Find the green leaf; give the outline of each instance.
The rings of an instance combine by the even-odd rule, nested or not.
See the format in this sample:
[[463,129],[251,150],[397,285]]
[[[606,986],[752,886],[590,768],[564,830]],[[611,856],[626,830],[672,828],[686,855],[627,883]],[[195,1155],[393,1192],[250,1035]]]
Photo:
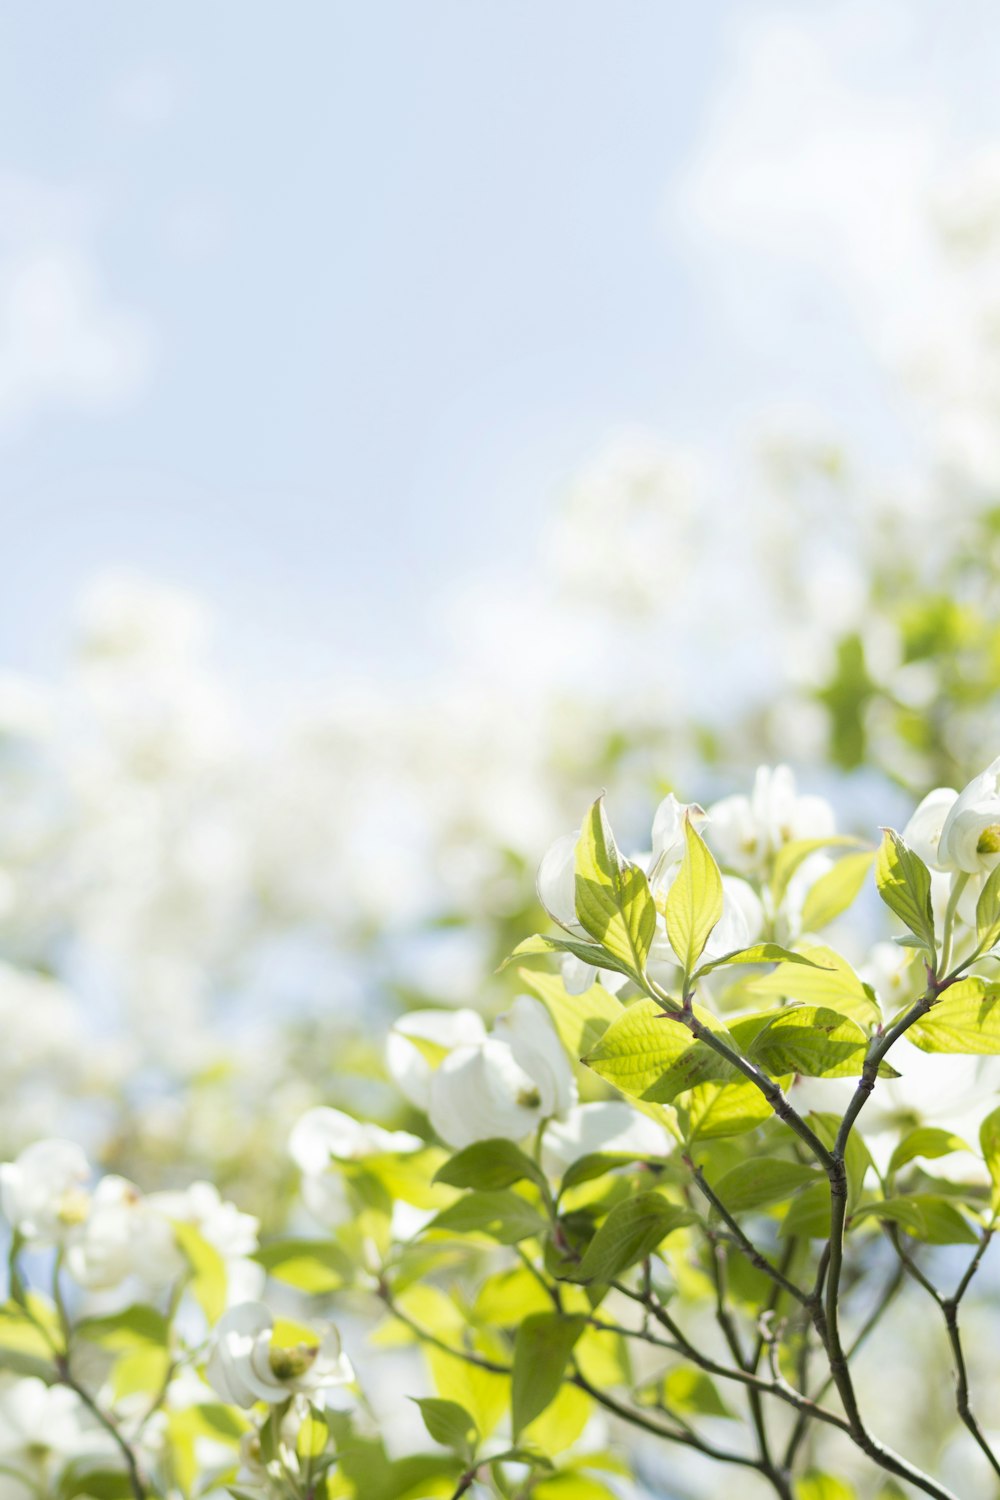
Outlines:
[[217,1250],[209,1244],[193,1225],[182,1221],[171,1221],[177,1243],[189,1263],[192,1273],[191,1287],[209,1323],[213,1325],[221,1318],[226,1306],[227,1280],[225,1263]]
[[512,1427],[515,1442],[526,1426],[547,1408],[559,1391],[573,1347],[586,1325],[584,1316],[567,1317],[557,1313],[537,1313],[526,1318],[518,1329],[515,1340],[511,1393]]
[[683,1110],[679,1108],[680,1122],[690,1143],[742,1134],[757,1127],[772,1116],[771,1106],[756,1085],[739,1075],[734,1082],[699,1085],[685,1097]]
[[1000,1053],[1000,987],[990,985],[976,975],[956,982],[946,990],[926,1015],[912,1025],[907,1032],[907,1038],[925,1052],[991,1055]]
[[577,914],[582,925],[629,973],[641,974],[655,933],[656,910],[645,873],[637,866],[619,856],[601,797],[594,802],[586,818],[576,847],[575,884]]
[[161,1312],[149,1306],[136,1304],[116,1313],[82,1319],[75,1326],[74,1335],[116,1352],[130,1351],[142,1347],[166,1348],[169,1337],[169,1324]]
[[545,1005],[560,1037],[569,1054],[578,1060],[595,1046],[609,1026],[623,1014],[625,1008],[619,1000],[599,984],[595,984],[580,995],[569,994],[560,976],[521,970],[518,976],[525,988]]
[[857,1491],[848,1483],[827,1473],[811,1468],[795,1484],[795,1500],[857,1500]]
[[801,945],[800,953],[816,967],[779,968],[749,981],[745,989],[756,995],[787,999],[817,1005],[829,1006],[865,1026],[877,1023],[880,1018],[880,1011],[873,989],[863,983],[848,963],[830,947]]
[[547,1478],[532,1489],[533,1500],[617,1500],[618,1491],[613,1490],[601,1481],[575,1471],[570,1471]]
[[855,1223],[871,1217],[894,1222],[915,1238],[930,1244],[978,1244],[978,1236],[954,1204],[946,1198],[931,1194],[913,1194],[893,1197],[880,1202],[865,1204],[855,1210],[852,1216]]
[[[737,1076],[737,1070],[703,1042],[695,1040],[683,1022],[667,1014],[653,1000],[642,1000],[620,1011],[618,1019],[606,1030],[597,1044],[582,1060],[593,1071],[627,1095],[650,1102],[667,1103],[686,1090],[706,1081],[728,1080]],[[695,1017],[724,1037],[724,1029],[715,1017],[698,1007],[694,1007]]]
[[968,1151],[969,1147],[963,1140],[947,1130],[935,1127],[918,1127],[908,1132],[895,1147],[889,1163],[889,1176],[893,1175],[905,1165],[918,1158],[936,1159],[957,1151]]
[[665,1404],[669,1409],[689,1414],[733,1419],[735,1415],[732,1409],[726,1404],[713,1381],[706,1373],[690,1366],[679,1366],[668,1373],[659,1384]]
[[690,1222],[692,1217],[690,1213],[670,1203],[658,1192],[644,1192],[627,1199],[613,1207],[598,1229],[584,1255],[579,1268],[579,1279],[587,1281],[609,1281],[634,1264],[650,1255],[668,1234]]
[[610,969],[631,976],[633,971],[630,966],[616,958],[602,947],[580,940],[537,934],[523,940],[500,965],[497,972],[501,972],[514,962],[536,957],[549,956],[554,952],[570,954],[597,968]]
[[599,1152],[588,1154],[575,1160],[567,1169],[562,1179],[560,1190],[563,1194],[572,1188],[593,1180],[622,1167],[632,1165],[638,1160],[647,1160],[630,1153],[610,1153]]
[[876,860],[876,882],[882,901],[903,921],[932,958],[935,950],[935,934],[931,900],[931,875],[922,860],[906,846],[895,830],[885,829]]
[[354,1264],[344,1250],[332,1240],[300,1240],[290,1239],[269,1243],[256,1252],[252,1258],[277,1280],[310,1294],[322,1294],[340,1289],[351,1284],[355,1274]]
[[720,872],[712,854],[691,821],[690,816],[686,814],[684,824],[686,847],[680,870],[667,892],[665,914],[666,931],[671,946],[686,974],[692,974],[711,933],[721,917],[723,909],[723,890]]
[[519,1181],[527,1179],[546,1189],[547,1181],[540,1168],[513,1142],[504,1138],[494,1138],[474,1143],[460,1151],[438,1169],[433,1180],[453,1187],[493,1190],[509,1187]]
[[979,1137],[982,1153],[991,1178],[992,1185],[991,1206],[995,1214],[1000,1210],[1000,1108],[997,1108],[985,1117],[981,1125]]
[[822,1182],[804,1190],[794,1199],[779,1228],[779,1235],[783,1238],[811,1238],[828,1239],[831,1226],[830,1199],[828,1183]]
[[82,1457],[71,1460],[61,1474],[57,1494],[58,1500],[75,1500],[79,1497],[87,1497],[91,1500],[126,1500],[134,1494],[128,1475],[124,1470],[110,1468],[106,1459]]
[[411,1398],[419,1407],[426,1429],[433,1440],[462,1454],[474,1447],[479,1435],[476,1424],[469,1412],[457,1402],[435,1397],[425,1398]]
[[800,952],[795,952],[775,943],[765,942],[731,952],[700,966],[695,977],[700,977],[722,966],[747,965],[767,963],[772,964],[791,964],[815,967],[815,960]]
[[1000,864],[992,870],[984,884],[977,902],[976,917],[978,947],[982,953],[992,950],[1000,939]]
[[803,931],[818,931],[827,926],[851,906],[865,881],[875,857],[874,851],[844,855],[811,886],[803,905],[801,923]]
[[805,1164],[777,1158],[753,1157],[733,1167],[710,1185],[729,1212],[735,1215],[785,1201],[818,1178],[816,1170]]
[[471,1192],[437,1214],[425,1227],[424,1232],[482,1233],[504,1244],[514,1244],[524,1239],[544,1234],[547,1228],[546,1222],[534,1207],[523,1198],[509,1190]]
[[[62,1335],[57,1326],[49,1327],[49,1318],[44,1318],[48,1337],[16,1302],[9,1301],[0,1307],[0,1367],[7,1371],[51,1380],[54,1371],[56,1350],[62,1348]],[[33,1311],[41,1300],[29,1293],[29,1304]]]
[[824,837],[791,841],[783,845],[775,855],[771,884],[774,907],[779,906],[784,897],[790,880],[802,863],[813,854],[821,850],[834,847],[857,847],[859,839],[846,835],[832,835]]
[[770,1013],[762,1017],[749,1017],[733,1024],[732,1033],[750,1058],[772,1075],[799,1074],[815,1077],[844,1077],[860,1075],[868,1049],[868,1038],[856,1022],[827,1007],[801,1006],[795,1005]]

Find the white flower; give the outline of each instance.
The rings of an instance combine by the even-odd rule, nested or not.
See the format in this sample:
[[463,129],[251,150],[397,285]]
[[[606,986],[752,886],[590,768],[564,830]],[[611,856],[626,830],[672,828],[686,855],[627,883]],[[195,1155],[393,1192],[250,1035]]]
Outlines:
[[212,1351],[206,1369],[206,1378],[223,1401],[248,1409],[259,1400],[273,1406],[283,1403],[291,1394],[314,1392],[327,1387],[349,1383],[353,1378],[352,1367],[343,1353],[338,1332],[329,1326],[315,1344],[302,1343],[287,1348],[273,1343],[274,1325],[271,1311],[260,1302],[246,1302],[227,1311],[215,1329]]
[[945,817],[938,846],[939,861],[944,868],[974,874],[993,869],[1000,854],[1000,758],[996,758],[985,771],[971,781],[958,796]]
[[577,1159],[595,1152],[630,1154],[639,1157],[663,1157],[669,1154],[673,1143],[667,1132],[653,1120],[637,1111],[624,1101],[608,1101],[579,1105],[570,1110],[564,1119],[554,1121],[547,1126],[543,1135],[542,1158],[545,1171],[554,1177],[560,1176]]
[[544,856],[538,869],[536,880],[537,894],[542,905],[552,918],[565,929],[585,937],[586,933],[577,917],[575,887],[575,854],[579,833],[563,835],[553,843]]
[[926,795],[912,815],[902,833],[903,842],[931,869],[941,869],[939,846],[945,822],[959,795],[953,788],[936,788]]
[[89,1207],[89,1196],[84,1187],[92,1174],[83,1150],[73,1142],[50,1138],[29,1145],[14,1161],[0,1164],[0,1200],[5,1218],[24,1238],[38,1244],[52,1244],[65,1238],[69,1231],[86,1217]]
[[184,1265],[170,1222],[151,1207],[138,1189],[125,1179],[111,1174],[100,1181],[92,1197],[90,1213],[70,1244],[67,1253],[67,1270],[79,1284],[90,1289],[105,1289],[117,1286],[129,1276],[138,1276],[150,1287],[162,1287],[180,1273]]
[[63,1386],[50,1386],[35,1377],[20,1377],[0,1381],[0,1469],[23,1468],[27,1480],[8,1490],[0,1477],[0,1494],[7,1500],[28,1500],[28,1496],[54,1493],[56,1473],[50,1471],[61,1467],[68,1458],[77,1459],[108,1457],[115,1452],[113,1440],[95,1423],[75,1392]]
[[533,1079],[541,1098],[540,1106],[547,1118],[565,1113],[576,1100],[576,1087],[571,1066],[564,1047],[544,1005],[532,996],[522,995],[517,997],[507,1011],[498,1017],[493,1028],[493,1037],[509,1046],[515,1062]]
[[686,850],[685,822],[688,817],[694,827],[700,827],[706,820],[707,815],[698,804],[682,804],[671,792],[661,802],[655,811],[652,829],[652,870],[662,869],[680,861]]
[[628,976],[618,971],[597,968],[571,954],[566,954],[562,956],[561,969],[561,977],[567,993],[574,995],[582,995],[596,983],[600,983],[609,993],[617,994],[628,982]]
[[330,1107],[322,1106],[310,1110],[298,1121],[291,1134],[289,1148],[292,1158],[303,1172],[316,1172],[325,1170],[332,1160],[360,1160],[369,1156],[390,1153],[407,1153],[421,1149],[424,1143],[417,1135],[403,1131],[389,1131],[377,1125],[360,1121],[344,1112]]
[[183,1191],[163,1191],[148,1195],[145,1200],[147,1207],[168,1219],[190,1224],[197,1228],[202,1237],[217,1250],[225,1261],[251,1256],[258,1247],[259,1220],[239,1210],[234,1203],[223,1200],[214,1184],[202,1181],[193,1183]]
[[351,1214],[350,1200],[336,1162],[386,1154],[410,1153],[421,1149],[425,1142],[409,1132],[387,1130],[377,1125],[364,1123],[337,1109],[321,1106],[308,1111],[297,1123],[290,1136],[289,1152],[302,1173],[302,1196],[311,1213],[322,1223],[332,1228],[346,1220]]
[[829,837],[835,832],[834,813],[828,802],[819,796],[797,794],[793,773],[788,766],[780,765],[772,769],[763,765],[757,770],[752,796],[736,795],[719,800],[709,810],[712,841],[723,864],[746,873],[757,872],[783,844],[793,840]]
[[460,1045],[474,1044],[485,1039],[486,1029],[482,1016],[468,1008],[451,1011],[439,1010],[418,1010],[407,1013],[395,1022],[389,1032],[386,1047],[386,1063],[391,1077],[409,1101],[426,1113],[429,1108],[432,1077],[437,1059],[432,1055],[440,1048],[442,1055]]
[[449,1145],[460,1149],[476,1141],[500,1136],[518,1141],[537,1128],[542,1121],[566,1113],[578,1097],[571,1065],[544,1007],[534,998],[521,995],[496,1023],[493,1035],[477,1045],[459,1047],[443,1062],[432,1080],[430,1117],[436,1133]]

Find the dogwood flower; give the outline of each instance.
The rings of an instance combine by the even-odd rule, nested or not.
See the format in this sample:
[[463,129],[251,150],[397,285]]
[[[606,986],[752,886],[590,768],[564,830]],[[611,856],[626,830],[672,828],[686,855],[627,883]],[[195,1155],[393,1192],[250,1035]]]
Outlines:
[[240,1211],[234,1203],[223,1200],[217,1188],[212,1183],[201,1181],[193,1183],[183,1191],[162,1191],[146,1195],[145,1202],[148,1208],[171,1220],[190,1224],[197,1228],[204,1239],[215,1248],[225,1261],[252,1255],[258,1248],[259,1219]]
[[85,1187],[92,1173],[83,1150],[73,1142],[57,1139],[47,1139],[30,1144],[14,1161],[0,1164],[0,1200],[5,1218],[24,1239],[39,1245],[47,1245],[62,1241],[89,1213],[90,1199]]
[[164,1286],[184,1269],[184,1260],[178,1248],[170,1221],[154,1209],[135,1186],[124,1178],[110,1174],[99,1181],[92,1197],[89,1214],[77,1231],[68,1247],[66,1261],[68,1272],[79,1284],[90,1289],[105,1289],[117,1286],[131,1276],[138,1276],[151,1287]]
[[651,880],[655,878],[656,870],[674,865],[682,859],[686,848],[685,821],[689,819],[694,827],[699,828],[705,823],[708,815],[698,804],[682,804],[674,794],[670,793],[659,804],[654,815],[652,834]]
[[307,1111],[294,1127],[289,1140],[289,1153],[302,1173],[302,1196],[311,1213],[322,1223],[332,1228],[346,1220],[351,1215],[351,1205],[337,1162],[355,1160],[385,1154],[404,1154],[420,1150],[425,1143],[417,1136],[405,1131],[389,1131],[375,1124],[364,1123],[337,1109],[321,1106]]
[[465,1008],[452,1011],[440,1010],[418,1010],[409,1012],[397,1020],[390,1029],[386,1045],[386,1064],[393,1080],[407,1099],[425,1113],[429,1109],[432,1077],[437,1063],[449,1051],[460,1045],[474,1045],[486,1038],[486,1026],[478,1012]]
[[259,1401],[278,1406],[291,1395],[313,1393],[329,1387],[350,1383],[354,1379],[352,1367],[342,1349],[339,1333],[330,1325],[315,1343],[301,1343],[288,1347],[274,1344],[274,1320],[268,1308],[260,1302],[247,1302],[230,1309],[218,1323],[205,1373],[209,1383],[223,1401],[248,1409]]
[[904,828],[902,836],[904,843],[934,871],[945,868],[940,862],[940,841],[945,823],[959,795],[954,789],[941,787],[930,791],[920,803]]
[[458,1149],[478,1141],[498,1136],[520,1141],[543,1121],[567,1113],[578,1096],[570,1062],[544,1007],[532,997],[521,995],[495,1024],[493,1034],[480,1043],[457,1048],[443,1062],[433,1077],[429,1114],[436,1133],[449,1145]]
[[941,829],[938,850],[939,861],[945,869],[974,874],[986,873],[995,866],[1000,855],[1000,756],[960,792],[948,811]]
[[566,930],[586,939],[587,935],[577,916],[575,889],[575,851],[580,836],[578,832],[561,836],[552,843],[539,865],[536,880],[537,893],[541,904],[552,918]]
[[[16,1483],[16,1496],[54,1493],[47,1480],[56,1478],[49,1470],[61,1466],[69,1458],[109,1456],[115,1451],[112,1439],[92,1418],[75,1392],[64,1386],[50,1385],[35,1377],[22,1377],[0,1383],[0,1473],[16,1468],[25,1474],[25,1481]],[[0,1494],[7,1495],[9,1491],[0,1483]]]
[[771,768],[762,765],[757,771],[751,797],[739,794],[720,799],[709,810],[712,841],[723,864],[745,873],[758,872],[782,845],[793,840],[831,836],[835,830],[835,816],[829,803],[823,797],[797,794],[794,775],[787,765]]
[[547,1173],[554,1177],[560,1176],[576,1159],[595,1152],[633,1154],[637,1157],[661,1157],[669,1155],[673,1142],[664,1128],[622,1100],[582,1104],[573,1107],[563,1119],[553,1121],[546,1126],[542,1140],[542,1162]]

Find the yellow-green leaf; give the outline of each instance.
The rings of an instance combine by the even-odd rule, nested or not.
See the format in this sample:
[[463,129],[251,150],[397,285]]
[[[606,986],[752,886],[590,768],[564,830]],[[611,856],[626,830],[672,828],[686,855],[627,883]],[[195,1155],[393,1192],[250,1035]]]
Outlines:
[[904,923],[932,956],[936,940],[931,902],[931,875],[922,859],[906,846],[895,830],[885,829],[876,860],[876,883],[882,900]]
[[720,872],[712,854],[691,821],[690,816],[685,817],[686,848],[679,872],[670,887],[666,897],[665,918],[668,939],[686,974],[692,974],[711,933],[721,917],[723,908],[723,890]]
[[620,857],[604,810],[603,798],[597,798],[587,815],[576,847],[575,886],[577,915],[582,925],[611,956],[633,973],[641,973],[655,933],[656,911],[645,873],[638,866]]
[[[702,1042],[696,1040],[682,1022],[666,1014],[652,1000],[643,1000],[625,1008],[583,1060],[593,1071],[627,1095],[652,1102],[667,1103],[686,1090],[706,1081],[724,1080],[737,1076],[733,1066]],[[709,1013],[695,1006],[695,1017],[723,1035],[725,1028]]]
[[560,976],[521,970],[518,977],[528,991],[544,1003],[563,1043],[570,1055],[578,1059],[594,1047],[611,1024],[624,1014],[625,1009],[619,1000],[599,984],[595,984],[581,994],[575,995],[568,992]]
[[979,977],[974,976],[957,982],[946,990],[927,1014],[909,1028],[906,1037],[922,1050],[928,1052],[986,1055],[1000,1054],[1000,987],[990,985]]
[[856,898],[867,877],[875,856],[874,850],[844,855],[812,885],[804,901],[801,922],[804,931],[819,931],[847,910]]
[[880,1018],[880,1010],[873,989],[864,984],[848,963],[831,948],[820,945],[801,945],[799,951],[814,967],[781,965],[778,969],[749,981],[745,988],[753,994],[783,998],[816,1005],[829,1006],[865,1026],[877,1023]]

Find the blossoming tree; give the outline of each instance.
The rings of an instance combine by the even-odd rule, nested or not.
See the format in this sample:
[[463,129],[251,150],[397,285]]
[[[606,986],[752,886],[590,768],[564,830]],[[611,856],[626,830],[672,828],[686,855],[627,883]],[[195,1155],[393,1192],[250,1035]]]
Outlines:
[[[1000,1111],[992,1107],[1000,1042],[1000,990],[992,977],[1000,935],[1000,760],[961,791],[932,791],[900,834],[887,829],[877,850],[837,833],[827,804],[798,793],[788,770],[760,771],[751,795],[726,798],[706,813],[669,795],[655,812],[648,852],[620,853],[602,800],[541,861],[538,891],[557,928],[522,941],[511,956],[522,991],[489,1030],[476,1010],[412,1011],[392,1028],[385,1059],[418,1129],[391,1131],[322,1105],[306,1112],[289,1141],[311,1227],[260,1246],[256,1223],[205,1183],[149,1195],[115,1175],[97,1181],[75,1143],[41,1139],[0,1170],[3,1212],[10,1228],[9,1291],[0,1326],[0,1493],[20,1496],[322,1500],[476,1495],[591,1500],[618,1495],[716,1495],[732,1468],[744,1493],[808,1500],[924,1494],[943,1500],[995,1492],[1000,1465],[973,1374],[989,1354],[968,1317],[1000,1209]],[[871,1380],[899,1307],[914,1343],[936,1320],[941,1342],[922,1352],[921,1383],[967,1441],[907,1421]],[[859,971],[827,934],[866,893],[871,870],[890,930]],[[415,1405],[385,1394],[387,1362],[372,1377],[372,1348],[401,1372]],[[950,1117],[929,1124],[922,1107],[938,1080],[955,1101]],[[351,1328],[351,1362],[331,1319]],[[407,1425],[410,1408],[424,1424],[422,1442]]]

